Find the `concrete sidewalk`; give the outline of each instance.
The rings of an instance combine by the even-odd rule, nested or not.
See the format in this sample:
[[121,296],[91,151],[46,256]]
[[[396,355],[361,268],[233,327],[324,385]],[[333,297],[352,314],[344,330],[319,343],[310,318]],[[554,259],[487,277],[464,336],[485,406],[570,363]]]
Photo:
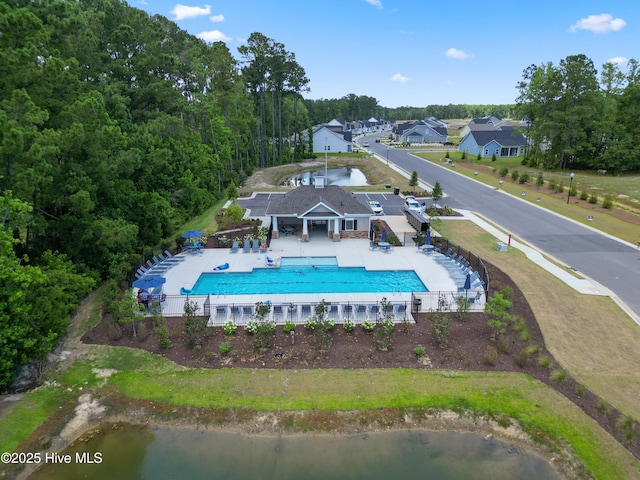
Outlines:
[[525,253],[528,259],[549,272],[580,293],[590,295],[595,295],[608,296],[640,326],[640,317],[623,302],[609,289],[595,281],[581,274],[584,278],[578,278],[567,270],[568,267],[563,268],[559,266],[560,262],[554,263],[543,256],[541,252],[524,243],[513,238],[509,239],[509,235],[470,211],[456,209],[463,217],[450,217],[445,220],[450,220],[463,219],[472,221],[487,232],[492,234],[498,240]]

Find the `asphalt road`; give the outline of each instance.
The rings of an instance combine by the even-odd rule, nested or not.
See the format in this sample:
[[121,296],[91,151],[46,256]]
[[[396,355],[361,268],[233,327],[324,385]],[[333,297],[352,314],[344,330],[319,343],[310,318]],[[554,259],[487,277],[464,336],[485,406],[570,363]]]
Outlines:
[[637,248],[565,218],[458,174],[450,167],[440,166],[413,156],[405,150],[389,148],[383,144],[375,143],[375,134],[360,139],[360,143],[366,141],[370,143],[370,150],[409,172],[417,171],[421,180],[431,185],[439,181],[447,197],[440,202],[455,208],[466,209],[477,213],[569,267],[589,277],[609,289],[640,317],[640,252]]

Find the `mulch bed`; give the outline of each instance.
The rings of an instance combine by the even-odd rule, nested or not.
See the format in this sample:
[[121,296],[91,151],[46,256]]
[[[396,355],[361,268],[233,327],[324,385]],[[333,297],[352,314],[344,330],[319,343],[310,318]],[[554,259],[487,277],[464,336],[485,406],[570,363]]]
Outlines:
[[[440,346],[434,334],[434,313],[419,314],[416,324],[396,325],[392,346],[385,352],[376,347],[373,334],[364,332],[360,324],[349,334],[338,324],[333,331],[329,348],[319,346],[314,336],[300,327],[296,330],[293,343],[290,335],[283,332],[282,327],[277,327],[272,347],[264,353],[255,349],[252,337],[239,328],[234,336],[225,337],[221,327],[209,329],[210,334],[201,347],[195,349],[188,345],[181,318],[166,319],[174,347],[160,350],[149,319],[145,319],[147,336],[143,339],[133,338],[131,325],[124,325],[122,338],[115,340],[110,337],[110,319],[105,317],[100,324],[85,334],[82,340],[87,343],[139,348],[164,357],[180,365],[198,368],[258,368],[281,369],[340,368],[400,368],[443,369],[469,371],[513,371],[528,374],[555,389],[577,405],[638,458],[640,458],[640,444],[634,437],[629,442],[617,423],[622,414],[611,406],[605,410],[597,396],[568,376],[562,381],[551,380],[551,372],[561,368],[546,349],[543,337],[530,306],[516,284],[505,273],[487,263],[493,290],[498,291],[509,286],[513,292],[510,315],[522,317],[531,340],[525,342],[519,333],[508,327],[504,337],[508,351],[498,355],[494,366],[486,361],[487,350],[497,348],[497,342],[491,339],[491,330],[487,323],[488,319],[484,313],[471,313],[465,321],[458,320],[454,314],[448,314],[452,324],[448,345]],[[530,357],[522,367],[518,363],[518,353],[532,345],[539,346],[539,353]],[[229,341],[232,349],[226,356],[219,353],[219,344]],[[538,359],[544,356],[551,359],[551,367],[539,366]],[[416,346],[425,346],[426,356],[418,357],[414,352]],[[634,421],[635,432],[640,432],[640,425]]]

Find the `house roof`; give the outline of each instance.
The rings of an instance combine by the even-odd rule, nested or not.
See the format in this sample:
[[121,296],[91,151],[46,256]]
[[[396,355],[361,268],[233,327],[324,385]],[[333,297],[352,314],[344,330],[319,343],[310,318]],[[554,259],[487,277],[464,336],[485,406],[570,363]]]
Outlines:
[[512,128],[507,128],[503,130],[479,131],[471,131],[469,135],[472,135],[475,141],[478,146],[484,146],[493,141],[495,141],[502,146],[507,147],[514,147],[526,145],[526,140],[523,134],[517,133],[516,134]]
[[323,188],[317,188],[314,186],[301,186],[288,192],[284,195],[270,203],[266,211],[266,215],[300,215],[313,209],[320,204],[324,204],[328,208],[342,215],[371,215],[371,209],[359,202],[351,193],[336,185],[328,185]]

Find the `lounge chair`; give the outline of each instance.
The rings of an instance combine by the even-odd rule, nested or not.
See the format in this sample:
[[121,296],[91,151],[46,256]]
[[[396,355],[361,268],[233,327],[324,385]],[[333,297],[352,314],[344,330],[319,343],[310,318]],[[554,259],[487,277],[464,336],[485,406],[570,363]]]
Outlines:
[[161,253],[156,257],[159,257],[160,261],[165,263],[174,265],[183,261],[185,259],[182,257],[173,257],[171,258],[167,257]]
[[350,318],[353,312],[353,306],[351,305],[343,305],[342,308],[343,317]]
[[164,254],[167,258],[169,260],[183,261],[187,258],[181,255],[173,255],[169,250],[165,250]]
[[244,306],[242,310],[243,317],[248,318],[253,316],[253,307],[251,306]]
[[160,270],[153,271],[143,266],[141,266],[138,271],[138,272],[142,272],[145,276],[162,276],[164,272]]
[[268,246],[266,242],[267,241],[263,241],[260,246],[260,253],[267,253],[268,251]]
[[369,306],[370,317],[374,319],[377,319],[378,315],[380,312],[380,307],[376,304],[374,304]]
[[215,316],[216,320],[222,321],[226,320],[227,316],[227,306],[221,305],[220,305],[216,307],[216,314]]
[[158,267],[168,269],[174,266],[175,262],[165,261],[167,262],[165,262],[157,257],[159,256],[154,256],[153,259],[154,264]]
[[259,241],[258,239],[254,239],[253,241],[252,252],[254,253],[258,253],[259,251]]
[[301,308],[301,313],[302,319],[306,321],[311,315],[311,305],[309,304],[303,304]]
[[395,304],[394,306],[394,310],[396,317],[400,317],[404,318],[406,314],[406,305],[404,304]]
[[239,248],[239,242],[235,241],[234,241],[231,247],[230,252],[231,253],[237,253]]
[[251,244],[250,240],[246,239],[244,242],[243,249],[243,253],[250,253],[251,249]]
[[329,305],[327,316],[335,321],[339,320],[339,310],[338,305]]
[[147,263],[148,266],[150,270],[155,271],[164,271],[168,270],[169,267],[167,266],[155,265],[150,261],[152,260],[148,260]]
[[273,308],[273,319],[276,323],[284,318],[283,309],[282,305],[274,305]]
[[357,305],[356,308],[356,315],[358,319],[362,320],[366,319],[366,315],[367,309],[365,305]]
[[237,306],[233,306],[231,309],[231,315],[232,319],[235,322],[241,319],[242,315],[242,311],[241,307]]

